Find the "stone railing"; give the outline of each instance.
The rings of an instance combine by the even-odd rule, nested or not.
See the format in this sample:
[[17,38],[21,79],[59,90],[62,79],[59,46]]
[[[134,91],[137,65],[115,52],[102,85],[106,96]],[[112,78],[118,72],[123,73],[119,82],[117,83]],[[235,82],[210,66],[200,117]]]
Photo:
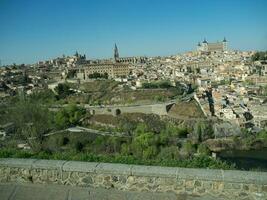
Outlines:
[[222,170],[196,169],[167,167],[147,166],[116,164],[87,162],[52,160],[24,159],[0,159],[0,182],[32,183],[51,184],[60,184],[78,186],[110,188],[127,191],[171,192],[178,194],[202,196],[209,195],[214,196],[214,199],[267,199],[267,172],[257,172]]

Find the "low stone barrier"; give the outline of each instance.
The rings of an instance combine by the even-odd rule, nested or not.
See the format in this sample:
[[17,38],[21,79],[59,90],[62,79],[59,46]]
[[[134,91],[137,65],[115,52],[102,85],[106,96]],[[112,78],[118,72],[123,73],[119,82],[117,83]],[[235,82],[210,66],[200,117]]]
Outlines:
[[220,199],[258,199],[267,200],[267,172],[257,172],[225,170],[198,169],[169,167],[147,166],[103,163],[87,162],[52,160],[26,159],[12,159],[6,158],[0,160],[0,182],[32,183],[51,184],[61,184],[65,185],[94,187],[111,188],[127,191],[173,192],[178,195],[182,194],[200,196],[210,195]]

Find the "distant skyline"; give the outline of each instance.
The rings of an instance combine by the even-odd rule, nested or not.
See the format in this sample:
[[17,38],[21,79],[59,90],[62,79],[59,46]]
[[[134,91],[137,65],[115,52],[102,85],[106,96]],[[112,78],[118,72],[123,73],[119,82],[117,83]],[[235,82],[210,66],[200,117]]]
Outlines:
[[34,63],[40,60],[46,60],[64,55],[73,55],[77,49],[80,54],[85,54],[89,59],[113,57],[114,43],[118,46],[120,56],[159,56],[174,55],[186,51],[195,50],[197,44],[205,38],[211,42],[221,41],[225,36],[231,49],[244,50],[267,50],[267,0],[261,0],[163,0],[64,0],[47,0],[43,1],[25,0],[0,0],[0,59],[3,64],[20,63]]

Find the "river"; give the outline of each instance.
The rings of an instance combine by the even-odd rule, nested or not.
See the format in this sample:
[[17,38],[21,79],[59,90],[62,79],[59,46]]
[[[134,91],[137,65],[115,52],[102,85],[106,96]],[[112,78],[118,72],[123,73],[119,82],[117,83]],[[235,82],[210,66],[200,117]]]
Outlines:
[[236,164],[237,169],[248,170],[252,170],[256,169],[262,171],[267,171],[267,148],[262,148],[264,149],[256,150],[234,150],[221,152],[218,156],[221,160],[227,161]]

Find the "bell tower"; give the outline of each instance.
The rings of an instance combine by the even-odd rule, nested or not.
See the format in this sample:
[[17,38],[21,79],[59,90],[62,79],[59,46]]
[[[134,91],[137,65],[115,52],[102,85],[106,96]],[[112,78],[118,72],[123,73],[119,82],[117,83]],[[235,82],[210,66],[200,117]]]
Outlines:
[[115,42],[114,53],[114,58],[115,62],[117,62],[119,58],[119,54],[118,49],[116,44]]

